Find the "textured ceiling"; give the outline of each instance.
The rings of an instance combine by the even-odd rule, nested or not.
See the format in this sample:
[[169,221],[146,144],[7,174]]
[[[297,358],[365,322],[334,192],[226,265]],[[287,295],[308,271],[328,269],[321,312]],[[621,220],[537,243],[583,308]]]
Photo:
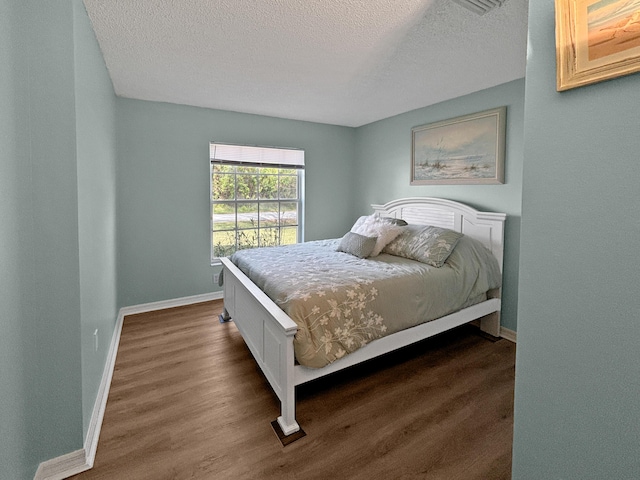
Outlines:
[[480,16],[448,0],[84,0],[117,95],[124,97],[181,104],[348,126],[358,126],[520,78],[525,76],[527,17],[527,0],[506,0],[504,5]]

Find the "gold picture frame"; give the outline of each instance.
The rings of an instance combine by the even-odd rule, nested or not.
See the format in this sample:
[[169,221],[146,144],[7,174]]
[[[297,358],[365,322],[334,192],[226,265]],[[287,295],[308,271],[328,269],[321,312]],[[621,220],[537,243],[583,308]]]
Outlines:
[[474,184],[504,184],[504,168],[506,121],[506,106],[496,108],[412,128],[411,185]]
[[640,0],[555,0],[556,31],[557,90],[562,91],[640,71]]

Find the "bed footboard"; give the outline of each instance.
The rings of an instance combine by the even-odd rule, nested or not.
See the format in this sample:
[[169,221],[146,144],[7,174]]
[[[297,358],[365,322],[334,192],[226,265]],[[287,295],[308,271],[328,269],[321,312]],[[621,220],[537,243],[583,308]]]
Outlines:
[[297,325],[270,299],[257,287],[228,259],[221,258],[224,268],[224,307],[233,320],[268,381],[281,402],[281,416],[276,420],[285,435],[290,435],[301,429],[295,419],[295,391],[293,338],[297,330]]

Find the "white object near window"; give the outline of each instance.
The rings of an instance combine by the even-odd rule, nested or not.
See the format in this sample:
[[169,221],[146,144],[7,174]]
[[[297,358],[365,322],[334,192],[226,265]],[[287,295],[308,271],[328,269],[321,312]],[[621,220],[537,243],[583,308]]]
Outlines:
[[235,145],[211,142],[210,146],[211,210],[211,261],[216,264],[218,258],[228,256],[240,249],[298,243],[302,241],[302,223],[304,180],[304,151],[297,149]]

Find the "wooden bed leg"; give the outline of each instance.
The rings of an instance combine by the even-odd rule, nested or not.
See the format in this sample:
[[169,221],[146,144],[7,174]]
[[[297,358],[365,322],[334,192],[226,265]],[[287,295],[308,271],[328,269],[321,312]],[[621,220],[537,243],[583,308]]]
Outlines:
[[223,313],[219,314],[219,319],[220,323],[223,323],[230,322],[232,319],[228,312],[226,308],[224,308],[223,311]]

